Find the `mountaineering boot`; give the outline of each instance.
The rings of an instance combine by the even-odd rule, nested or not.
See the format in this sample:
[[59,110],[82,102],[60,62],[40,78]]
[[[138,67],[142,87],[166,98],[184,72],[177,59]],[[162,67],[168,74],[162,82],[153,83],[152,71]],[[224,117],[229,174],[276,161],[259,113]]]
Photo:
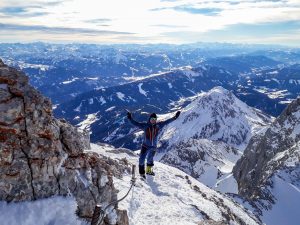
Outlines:
[[153,171],[152,166],[147,166],[146,169],[146,174],[149,175],[155,176],[155,173]]
[[139,172],[140,176],[145,176],[145,166],[143,165],[139,165]]
[[146,181],[146,175],[144,174],[140,174],[140,179],[144,181]]

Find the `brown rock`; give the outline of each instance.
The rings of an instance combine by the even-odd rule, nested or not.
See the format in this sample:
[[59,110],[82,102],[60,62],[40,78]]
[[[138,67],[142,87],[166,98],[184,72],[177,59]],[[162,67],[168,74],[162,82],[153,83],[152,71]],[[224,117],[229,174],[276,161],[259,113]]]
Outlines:
[[17,98],[12,98],[11,100],[6,103],[4,103],[0,104],[0,123],[9,125],[12,124],[13,124],[18,121],[20,117],[24,117],[24,111],[23,102],[21,99]]
[[[24,74],[6,66],[0,61],[0,175],[0,200],[9,201],[17,201],[32,200],[49,197],[55,195],[71,195],[75,197],[78,205],[78,215],[87,219],[91,219],[96,204],[106,205],[117,199],[117,192],[113,184],[112,174],[122,174],[121,167],[111,159],[99,156],[95,153],[84,153],[84,149],[89,148],[89,138],[87,134],[81,134],[72,126],[65,121],[59,121],[52,117],[52,108],[51,101],[43,96],[28,84],[28,79]],[[115,205],[114,213],[119,225],[128,225],[128,219],[126,211],[119,211]],[[105,217],[106,224],[114,224],[109,215]]]
[[9,79],[5,77],[0,77],[0,84],[5,84],[12,85],[16,84],[16,81],[12,79]]

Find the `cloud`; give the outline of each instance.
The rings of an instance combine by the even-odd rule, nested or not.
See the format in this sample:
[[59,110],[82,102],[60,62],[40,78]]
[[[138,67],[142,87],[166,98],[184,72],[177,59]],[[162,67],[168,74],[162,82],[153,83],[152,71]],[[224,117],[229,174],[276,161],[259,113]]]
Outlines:
[[159,0],[162,2],[177,2],[182,0]]
[[3,30],[10,31],[33,31],[50,33],[63,34],[80,34],[101,35],[131,35],[135,33],[106,30],[102,30],[83,28],[79,28],[59,27],[50,27],[39,25],[28,25],[10,24],[6,24],[0,23],[0,30],[5,31]]
[[0,13],[2,14],[1,16],[2,18],[6,17],[7,18],[12,16],[15,17],[32,17],[43,16],[48,14],[50,13],[39,11],[32,11],[30,10],[38,7],[29,7],[31,8],[25,7],[2,7],[4,8],[0,8]]
[[177,6],[173,8],[176,11],[184,12],[194,14],[199,14],[208,15],[212,16],[217,15],[223,10],[219,8],[200,8],[190,7],[186,5],[181,5],[183,6]]
[[[297,30],[300,29],[300,21],[286,21],[282,22],[269,22],[254,24],[235,24],[227,27],[226,32],[229,32],[236,35],[241,34],[249,36],[266,36],[264,37],[275,35],[287,34],[292,33]],[[221,32],[225,32],[225,30],[223,31],[219,31]]]
[[155,25],[151,25],[154,27],[170,28],[184,28],[188,26],[175,25],[161,24],[157,24]]
[[26,13],[27,11],[27,9],[23,7],[4,7],[0,9],[0,12],[10,14],[15,14]]
[[72,0],[46,0],[48,1],[40,0],[28,0],[24,1],[16,0],[1,0],[0,5],[1,8],[8,7],[14,7],[33,8],[44,8],[61,5],[62,4]]
[[162,7],[157,7],[149,10],[153,11],[172,10],[190,13],[193,14],[214,15],[218,15],[218,13],[224,10],[246,9],[249,8],[264,8],[269,9],[267,8],[289,7],[300,7],[300,0],[260,0],[262,1],[256,0],[244,0],[240,1],[234,0],[208,0],[200,1],[196,0],[176,1],[162,1],[164,6]]
[[155,8],[149,10],[152,11],[156,11],[171,10],[193,14],[200,14],[204,15],[213,16],[218,14],[223,10],[220,8],[215,8],[197,7],[193,7],[192,5],[188,5],[186,4],[184,5],[180,5],[171,7],[167,7]]
[[15,18],[20,17],[18,18],[46,16],[50,14],[49,9],[60,5],[71,0],[50,0],[46,1],[40,0],[28,0],[24,1],[14,0],[1,0],[0,5],[0,17],[3,18],[8,18],[10,17]]
[[238,24],[230,25],[219,30],[212,30],[207,32],[185,31],[180,30],[171,32],[164,32],[160,34],[163,36],[172,39],[176,42],[183,42],[187,43],[200,41],[207,42],[223,42],[246,43],[261,43],[265,44],[269,43],[274,44],[278,44],[296,46],[300,47],[300,39],[295,38],[300,34],[300,21],[286,21],[284,22],[272,22],[256,24]]
[[62,4],[64,2],[66,2],[66,0],[61,0],[57,1],[54,1],[50,2],[52,1],[44,2],[41,4],[44,6],[56,6]]
[[108,22],[112,21],[112,19],[104,18],[96,18],[98,19],[94,19],[86,20],[86,22],[93,23],[99,23]]
[[170,7],[162,7],[158,8],[154,8],[148,10],[150,11],[164,11],[162,10],[173,9]]
[[99,27],[107,27],[112,26],[109,23],[114,20],[107,18],[95,18],[97,19],[92,19],[84,20],[85,23],[91,24],[95,25]]
[[[23,1],[17,0],[0,0],[0,41],[9,39],[21,40],[29,37],[24,36],[33,32],[36,38],[40,37],[44,40],[73,40],[107,42],[121,42],[125,41],[132,42],[157,42],[181,43],[201,41],[203,37],[207,40],[220,40],[224,37],[235,40],[243,34],[243,39],[247,36],[254,39],[255,35],[262,37],[259,33],[264,34],[267,39],[268,35],[277,35],[278,39],[285,34],[278,32],[274,34],[274,30],[283,31],[287,36],[296,29],[296,25],[285,28],[295,21],[300,21],[300,0],[294,0],[217,0],[134,0],[128,1],[112,0],[108,1],[86,0],[83,5],[82,0],[29,0]],[[280,23],[287,22],[281,26],[272,22]],[[178,32],[171,34],[165,34],[171,31]]]

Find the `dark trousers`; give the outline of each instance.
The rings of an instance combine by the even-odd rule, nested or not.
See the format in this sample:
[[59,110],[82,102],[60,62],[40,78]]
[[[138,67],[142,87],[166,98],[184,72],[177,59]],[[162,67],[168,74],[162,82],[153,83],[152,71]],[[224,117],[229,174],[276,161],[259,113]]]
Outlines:
[[141,174],[145,174],[145,161],[147,158],[147,166],[154,166],[154,160],[153,160],[156,150],[155,148],[148,147],[144,146],[143,145],[140,153],[139,162],[139,173]]

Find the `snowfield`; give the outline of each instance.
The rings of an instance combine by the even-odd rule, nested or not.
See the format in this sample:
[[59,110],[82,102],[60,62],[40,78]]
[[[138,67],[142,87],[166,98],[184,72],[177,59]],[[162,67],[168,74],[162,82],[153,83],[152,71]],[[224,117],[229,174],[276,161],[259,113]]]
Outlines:
[[[283,225],[281,224],[291,225],[298,224],[300,220],[300,215],[299,211],[300,207],[300,197],[299,180],[296,180],[297,184],[293,185],[289,178],[291,175],[284,172],[280,172],[282,173],[277,174],[272,178],[273,184],[272,194],[275,196],[276,202],[272,207],[272,209],[268,210],[263,210],[263,215],[262,220],[268,225]],[[298,166],[294,173],[300,173],[300,167]]]
[[[206,220],[222,221],[226,224],[236,225],[245,224],[260,224],[253,215],[248,212],[243,208],[225,196],[209,188],[190,176],[175,168],[155,161],[155,167],[156,177],[147,177],[147,182],[140,180],[138,174],[136,184],[131,192],[124,201],[120,202],[119,209],[126,209],[128,213],[130,225],[166,225],[170,224],[187,225],[197,224],[201,221]],[[116,159],[126,158],[131,164],[137,164],[138,160],[138,156],[126,149],[116,149],[108,145],[98,145],[92,144],[92,149],[87,151],[92,151]],[[114,179],[115,186],[120,190],[118,198],[123,197],[130,187],[131,174],[124,174],[122,179]]]
[[147,92],[144,90],[142,88],[143,83],[140,83],[138,86],[140,94],[145,95],[143,96],[147,97]]
[[64,197],[58,196],[45,199],[34,201],[28,201],[20,203],[7,203],[3,201],[0,202],[0,224],[3,225],[90,225],[77,217],[75,213],[76,212],[77,204],[75,199],[71,197]]

